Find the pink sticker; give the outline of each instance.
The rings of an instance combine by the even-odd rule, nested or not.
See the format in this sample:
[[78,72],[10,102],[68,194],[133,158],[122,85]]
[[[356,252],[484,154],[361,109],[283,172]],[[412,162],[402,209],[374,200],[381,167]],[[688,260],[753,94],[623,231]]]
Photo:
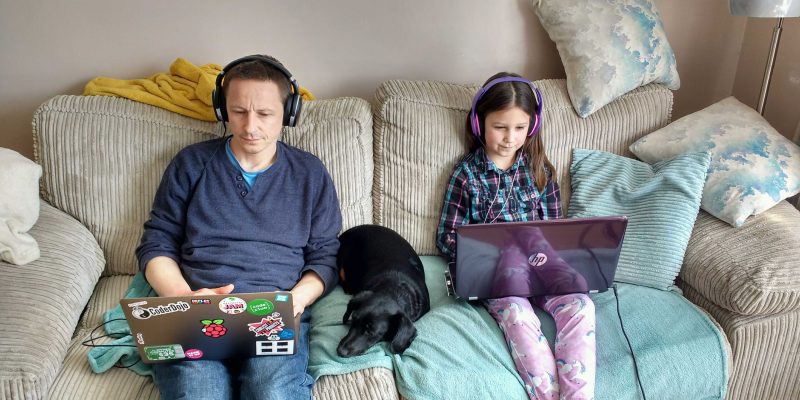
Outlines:
[[201,350],[197,349],[189,349],[185,351],[185,356],[190,359],[198,359],[202,357],[203,356],[203,352]]

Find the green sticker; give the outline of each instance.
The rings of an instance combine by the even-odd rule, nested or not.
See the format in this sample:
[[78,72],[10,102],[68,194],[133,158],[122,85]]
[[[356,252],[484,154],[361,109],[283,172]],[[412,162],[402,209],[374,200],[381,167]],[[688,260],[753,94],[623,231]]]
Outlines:
[[167,360],[181,359],[185,358],[185,355],[181,345],[177,344],[172,345],[150,346],[143,347],[147,359],[152,361]]
[[249,302],[247,306],[247,310],[252,314],[260,316],[266,315],[272,313],[274,309],[273,303],[268,300],[264,299],[256,299]]

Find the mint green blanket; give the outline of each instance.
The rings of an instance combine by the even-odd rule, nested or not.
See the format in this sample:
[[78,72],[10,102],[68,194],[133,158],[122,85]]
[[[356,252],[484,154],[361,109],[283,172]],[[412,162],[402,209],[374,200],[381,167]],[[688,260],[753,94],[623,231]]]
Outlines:
[[[130,330],[120,304],[104,313],[103,319],[106,334],[113,335],[116,339],[101,346],[92,348],[88,353],[88,362],[93,372],[98,373],[104,372],[116,365],[128,366],[133,371],[140,375],[152,375],[152,367],[142,362],[130,332]],[[125,295],[126,298],[135,297],[151,297],[156,295],[140,271],[134,277]]]
[[[412,345],[401,355],[391,355],[383,342],[358,357],[340,358],[334,350],[349,327],[340,323],[349,297],[338,287],[312,307],[309,371],[315,379],[325,375],[337,375],[371,367],[394,369],[399,393],[410,399],[527,399],[499,328],[483,307],[446,296],[443,277],[445,262],[441,257],[422,257],[431,298],[432,310],[417,322],[418,335]],[[642,382],[648,398],[724,399],[728,379],[727,357],[722,336],[705,314],[678,293],[619,283],[620,309],[625,327],[637,357]],[[597,314],[597,399],[639,399],[632,360],[619,324],[613,291],[593,295]],[[98,347],[88,351],[89,364],[94,372],[103,372],[119,362],[125,365],[134,364],[132,370],[141,375],[152,375],[150,366],[139,361],[135,347]],[[125,335],[109,344],[134,345],[121,309],[118,305],[105,313],[106,331]],[[155,295],[141,275],[136,274],[125,297],[145,297]],[[545,333],[552,346],[555,329],[551,317],[537,309]]]
[[[443,277],[445,263],[441,257],[422,257],[431,298],[431,311],[416,322],[418,334],[411,347],[401,355],[391,355],[384,344],[375,346],[362,356],[351,358],[339,358],[334,351],[348,328],[340,323],[349,297],[338,288],[313,306],[309,371],[314,377],[343,374],[365,368],[378,366],[393,369],[400,394],[409,399],[527,399],[502,335],[494,320],[481,306],[447,297]],[[619,301],[624,325],[636,354],[642,383],[648,398],[722,399],[725,395],[728,377],[727,358],[723,337],[706,315],[678,293],[618,283]],[[596,394],[598,399],[639,399],[633,363],[619,324],[613,290],[593,296],[597,314],[597,381]],[[537,309],[545,333],[552,346],[555,330],[552,318]]]

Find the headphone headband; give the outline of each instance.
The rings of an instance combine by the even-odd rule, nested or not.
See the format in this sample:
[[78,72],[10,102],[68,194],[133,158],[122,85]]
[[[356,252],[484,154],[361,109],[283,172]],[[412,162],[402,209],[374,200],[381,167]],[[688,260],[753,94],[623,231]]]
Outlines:
[[532,91],[535,103],[534,110],[534,114],[532,117],[533,123],[527,136],[531,136],[539,131],[541,124],[541,116],[543,105],[542,97],[538,89],[534,86],[532,82],[524,78],[512,76],[506,76],[489,81],[482,87],[477,92],[473,99],[469,115],[470,124],[474,135],[480,138],[481,134],[480,129],[480,122],[476,111],[476,107],[480,99],[487,93],[489,89],[498,84],[506,82],[519,82],[528,84]]
[[289,92],[284,107],[283,126],[295,126],[302,106],[302,99],[300,93],[299,86],[296,80],[292,75],[279,61],[267,56],[257,54],[239,58],[227,64],[217,76],[215,84],[215,88],[212,94],[212,102],[217,119],[224,122],[228,121],[225,96],[223,88],[224,77],[231,69],[240,64],[251,61],[258,61],[263,63],[278,70],[288,79],[289,85]]

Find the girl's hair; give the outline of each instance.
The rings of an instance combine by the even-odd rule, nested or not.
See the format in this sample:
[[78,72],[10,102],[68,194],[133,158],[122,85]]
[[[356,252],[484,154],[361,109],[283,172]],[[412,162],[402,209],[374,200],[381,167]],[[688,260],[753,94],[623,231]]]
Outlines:
[[[475,112],[478,118],[481,134],[480,139],[473,134],[469,116],[467,117],[465,134],[467,143],[471,152],[485,144],[485,116],[492,112],[504,110],[517,106],[531,116],[528,129],[533,126],[535,115],[535,96],[530,85],[523,82],[503,82],[493,86],[480,98],[475,106]],[[541,137],[541,129],[536,134],[527,137],[521,149],[528,157],[530,170],[533,175],[537,187],[541,192],[547,183],[547,169],[551,173],[551,179],[556,180],[555,168],[547,158]],[[483,86],[496,79],[504,77],[522,77],[514,73],[500,72],[489,78]]]

